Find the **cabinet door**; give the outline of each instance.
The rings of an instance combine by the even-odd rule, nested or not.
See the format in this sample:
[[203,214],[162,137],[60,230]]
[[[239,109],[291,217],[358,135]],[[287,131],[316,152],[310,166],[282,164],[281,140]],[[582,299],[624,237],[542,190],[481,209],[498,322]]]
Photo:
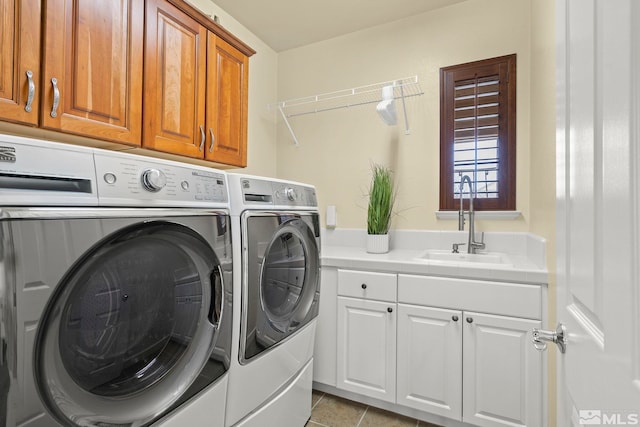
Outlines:
[[529,426],[534,427],[542,425],[542,354],[535,349],[531,343],[531,329],[541,327],[541,321],[464,312],[463,336],[464,346],[463,367],[464,377],[463,381],[464,401],[463,421],[479,426],[491,427],[496,426]]
[[338,297],[338,331],[337,335],[338,367],[337,387],[363,395],[390,402],[395,402],[396,336],[396,316],[395,303],[365,300],[343,297]]
[[47,0],[46,5],[43,68],[43,84],[42,127],[133,145],[140,145],[142,121],[142,79],[143,69],[142,56],[143,44],[144,0]]
[[40,54],[40,25],[41,17],[40,0],[0,0],[0,17],[2,24],[0,28],[0,118],[6,120],[33,125],[37,125],[38,121],[39,102]]
[[205,154],[207,160],[238,166],[246,166],[248,89],[248,57],[223,40],[210,33],[208,37],[207,74],[207,120],[209,144]]
[[460,421],[462,416],[462,312],[459,311],[398,304],[397,377],[397,403],[409,407],[454,419]]
[[207,30],[194,20],[164,0],[147,0],[146,12],[145,65],[144,86],[145,101],[144,120],[144,136],[143,147],[152,149],[197,158],[203,158],[206,131],[205,124]]

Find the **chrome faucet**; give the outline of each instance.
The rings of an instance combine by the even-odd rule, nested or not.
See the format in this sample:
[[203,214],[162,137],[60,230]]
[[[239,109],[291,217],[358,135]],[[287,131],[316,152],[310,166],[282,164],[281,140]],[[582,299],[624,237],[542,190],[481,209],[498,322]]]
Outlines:
[[475,242],[475,214],[473,206],[474,193],[471,180],[467,174],[461,177],[460,190],[460,197],[459,230],[464,230],[463,192],[464,182],[468,183],[469,189],[469,232],[467,248],[467,252],[470,254],[475,254],[478,249],[485,249],[484,236],[484,231],[480,242]]

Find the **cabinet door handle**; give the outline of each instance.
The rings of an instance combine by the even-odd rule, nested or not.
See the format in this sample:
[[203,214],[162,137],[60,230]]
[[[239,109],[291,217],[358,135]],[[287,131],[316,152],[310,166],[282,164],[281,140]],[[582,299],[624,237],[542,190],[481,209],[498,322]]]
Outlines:
[[366,289],[367,287],[368,286],[364,283],[361,285],[362,289]]
[[459,318],[457,315],[453,315],[452,318],[453,321],[456,322],[460,319]]
[[203,125],[200,125],[201,143],[200,141],[199,151],[203,151],[204,146],[205,142],[205,133]]
[[473,323],[473,318],[471,317],[467,317],[466,319],[467,323],[471,323],[469,324]]
[[29,113],[32,111],[32,103],[34,98],[35,92],[35,83],[33,79],[33,73],[31,70],[27,70],[26,73],[27,78],[28,82],[28,90],[27,101],[25,107],[25,111]]
[[59,89],[57,85],[57,79],[52,77],[51,81],[53,88],[53,102],[52,109],[50,115],[53,119],[57,117],[57,110],[59,105],[60,99],[60,93]]
[[388,307],[387,310],[387,312],[391,313],[393,312],[393,308],[392,307]]
[[210,153],[212,152],[214,147],[215,139],[214,133],[212,128],[209,128],[210,138],[211,136],[211,142],[209,150],[209,154]]

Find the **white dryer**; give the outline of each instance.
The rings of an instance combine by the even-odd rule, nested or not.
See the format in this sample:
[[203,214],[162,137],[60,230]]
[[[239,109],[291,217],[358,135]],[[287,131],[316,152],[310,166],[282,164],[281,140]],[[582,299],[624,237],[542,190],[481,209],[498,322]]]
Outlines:
[[258,427],[303,427],[310,417],[313,355],[319,296],[320,254],[320,229],[315,188],[309,185],[273,179],[228,173],[231,196],[231,215],[234,246],[234,291],[240,303],[234,306],[234,336],[239,338],[232,354],[226,422],[227,426]]
[[226,173],[210,169],[112,152],[0,135],[0,385],[0,427],[100,426],[146,426],[223,425],[231,351],[232,279],[232,253]]

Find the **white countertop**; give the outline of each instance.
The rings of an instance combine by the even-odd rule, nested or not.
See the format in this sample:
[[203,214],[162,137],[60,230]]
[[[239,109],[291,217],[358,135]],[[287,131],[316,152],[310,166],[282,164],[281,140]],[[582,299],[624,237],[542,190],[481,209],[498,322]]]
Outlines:
[[[419,245],[405,244],[405,248],[392,248],[387,254],[375,254],[367,253],[364,245],[348,245],[342,235],[340,240],[332,236],[324,240],[321,253],[321,266],[384,272],[391,272],[405,274],[414,274],[509,282],[537,284],[544,285],[548,283],[548,272],[546,268],[540,266],[540,256],[534,256],[525,249],[515,247],[511,250],[506,250],[499,242],[505,236],[493,237],[495,244],[487,247],[495,247],[508,255],[510,263],[505,265],[492,263],[488,264],[476,262],[460,262],[420,259],[427,249],[450,249],[450,245],[440,244],[435,248],[427,243]],[[402,242],[407,242],[407,236],[411,232],[405,232],[406,236],[395,236],[399,247]],[[423,240],[427,232],[417,231]],[[525,234],[523,240],[526,246],[526,239],[533,235]],[[514,242],[518,240],[509,236],[508,242]],[[439,240],[447,240],[440,235]],[[459,241],[458,237],[454,237],[454,241]]]

